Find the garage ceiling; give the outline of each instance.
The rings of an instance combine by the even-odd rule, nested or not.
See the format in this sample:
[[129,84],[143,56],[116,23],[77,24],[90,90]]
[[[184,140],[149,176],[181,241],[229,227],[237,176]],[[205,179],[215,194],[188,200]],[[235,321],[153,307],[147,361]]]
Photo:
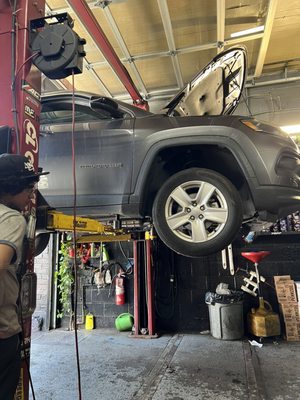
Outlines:
[[[86,1],[95,17],[115,51],[127,69],[140,93],[147,100],[166,100],[173,95],[197,73],[223,48],[227,48],[235,44],[244,44],[248,51],[248,79],[251,84],[258,84],[261,80],[300,79],[299,39],[300,35],[300,0],[294,0],[110,0]],[[75,21],[74,30],[87,41],[83,74],[75,76],[75,86],[77,90],[91,91],[103,95],[125,100],[129,98],[128,93],[86,29],[67,1],[61,0],[48,0],[47,5],[47,15],[54,14],[67,11]],[[264,26],[264,31],[236,38],[232,38],[230,34],[259,26]],[[57,88],[70,88],[70,81],[64,80],[55,82]]]

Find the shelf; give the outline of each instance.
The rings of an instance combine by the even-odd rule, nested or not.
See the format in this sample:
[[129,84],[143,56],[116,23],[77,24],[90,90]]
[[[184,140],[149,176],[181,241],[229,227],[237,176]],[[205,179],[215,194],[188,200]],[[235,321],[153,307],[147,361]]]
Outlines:
[[295,235],[299,235],[300,233],[300,232],[296,231],[289,231],[285,232],[263,232],[257,233],[257,236],[282,236]]

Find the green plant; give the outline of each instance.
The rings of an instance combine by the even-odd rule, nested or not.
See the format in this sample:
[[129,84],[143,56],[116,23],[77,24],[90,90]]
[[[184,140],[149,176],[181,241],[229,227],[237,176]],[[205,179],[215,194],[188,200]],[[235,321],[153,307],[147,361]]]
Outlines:
[[72,260],[69,255],[69,252],[72,246],[72,242],[69,241],[63,242],[62,240],[59,252],[59,269],[55,274],[58,284],[59,296],[60,308],[57,313],[57,317],[61,318],[66,315],[70,315],[70,320],[72,320],[73,316],[71,297],[73,289],[74,280],[73,265]]

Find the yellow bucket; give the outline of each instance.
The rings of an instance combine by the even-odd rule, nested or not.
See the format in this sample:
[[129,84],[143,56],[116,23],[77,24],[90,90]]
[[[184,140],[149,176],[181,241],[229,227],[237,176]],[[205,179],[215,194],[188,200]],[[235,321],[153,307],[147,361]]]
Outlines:
[[93,314],[89,313],[86,315],[85,322],[85,328],[86,330],[90,330],[94,329],[94,318]]

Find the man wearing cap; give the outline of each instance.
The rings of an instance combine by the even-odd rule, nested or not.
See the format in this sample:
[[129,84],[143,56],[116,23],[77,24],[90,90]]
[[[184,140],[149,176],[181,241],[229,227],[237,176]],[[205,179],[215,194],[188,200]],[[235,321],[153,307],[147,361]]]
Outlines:
[[26,223],[25,219],[21,213],[29,203],[34,192],[35,184],[39,181],[39,176],[47,173],[35,172],[32,164],[28,158],[22,155],[8,154],[2,154],[0,157],[0,400],[10,400],[14,398],[14,394],[18,383],[20,372],[21,363],[20,350],[20,334],[21,330],[20,319],[17,305],[19,294],[19,282],[17,276],[17,270],[22,254],[23,241],[26,233]]

